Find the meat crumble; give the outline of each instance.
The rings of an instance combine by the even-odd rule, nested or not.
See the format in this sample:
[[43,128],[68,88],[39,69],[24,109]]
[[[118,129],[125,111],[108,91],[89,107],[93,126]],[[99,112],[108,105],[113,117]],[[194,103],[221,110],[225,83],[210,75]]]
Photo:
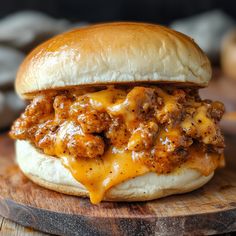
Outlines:
[[224,147],[224,140],[218,124],[224,112],[223,103],[200,99],[197,89],[189,89],[164,86],[132,87],[125,88],[112,86],[103,90],[97,91],[80,93],[75,89],[51,92],[41,92],[36,95],[21,116],[15,121],[10,132],[11,138],[29,141],[46,154],[55,156],[68,155],[78,158],[101,158],[104,153],[110,146],[131,152],[134,159],[143,162],[153,171],[160,173],[168,173],[188,160],[190,149],[197,148],[218,155],[222,154]]

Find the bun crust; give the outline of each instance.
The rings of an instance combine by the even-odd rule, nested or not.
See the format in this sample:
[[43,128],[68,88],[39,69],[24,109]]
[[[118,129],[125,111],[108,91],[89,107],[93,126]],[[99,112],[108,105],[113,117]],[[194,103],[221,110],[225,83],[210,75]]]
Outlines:
[[[208,176],[204,176],[199,172],[195,170],[183,167],[177,172],[165,175],[158,175],[152,172],[134,178],[126,181],[113,187],[107,191],[104,197],[104,200],[113,201],[143,201],[155,199],[170,195],[184,193],[197,189],[209,181],[213,177],[214,172]],[[88,192],[83,185],[74,179],[69,170],[64,167],[59,159],[51,156],[46,155],[40,152],[27,141],[21,141],[17,140],[16,145],[16,153],[18,165],[26,176],[34,182],[39,185],[52,190],[66,194],[84,197],[88,197]]]
[[121,83],[147,82],[152,83],[160,82],[175,83],[184,83],[202,86],[206,86],[211,78],[211,67],[208,59],[201,49],[196,45],[192,39],[180,33],[164,27],[152,24],[124,22],[101,24],[78,29],[59,35],[40,45],[29,54],[21,65],[17,75],[16,84],[16,91],[22,97],[27,98],[27,93],[30,93],[48,89],[59,89],[64,87]]

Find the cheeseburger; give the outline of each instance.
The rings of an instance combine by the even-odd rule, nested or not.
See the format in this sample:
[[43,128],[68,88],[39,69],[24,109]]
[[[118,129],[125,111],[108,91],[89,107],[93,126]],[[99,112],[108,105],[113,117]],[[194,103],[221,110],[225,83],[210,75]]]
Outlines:
[[29,102],[23,114],[15,121],[9,135],[16,140],[16,157],[18,165],[25,175],[34,182],[46,188],[67,194],[85,197],[90,197],[91,203],[98,203],[103,200],[116,201],[143,201],[191,191],[200,187],[211,179],[216,168],[224,166],[224,140],[219,127],[219,122],[224,112],[223,103],[200,99],[198,92],[199,88],[206,86],[211,78],[211,68],[208,58],[192,39],[180,33],[161,26],[141,23],[107,23],[78,29],[59,35],[40,45],[30,53],[19,68],[15,85],[18,95]]

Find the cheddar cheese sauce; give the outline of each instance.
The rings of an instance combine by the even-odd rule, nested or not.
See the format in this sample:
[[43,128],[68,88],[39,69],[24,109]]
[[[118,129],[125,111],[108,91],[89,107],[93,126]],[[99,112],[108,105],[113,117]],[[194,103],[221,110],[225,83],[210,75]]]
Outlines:
[[90,194],[90,199],[92,203],[98,203],[102,200],[105,193],[108,189],[126,180],[146,173],[149,171],[146,166],[139,162],[134,162],[132,158],[131,152],[122,150],[118,150],[114,148],[111,148],[105,152],[102,158],[90,159],[86,160],[82,158],[79,162],[75,157],[62,157],[63,163],[71,172],[74,177],[81,183],[86,187]]
[[112,187],[126,180],[152,171],[161,174],[168,174],[183,165],[196,169],[204,175],[208,175],[217,168],[224,165],[223,151],[224,147],[224,140],[218,124],[224,112],[223,103],[200,99],[197,89],[188,89],[164,86],[146,86],[133,87],[111,86],[100,90],[95,88],[87,90],[74,89],[59,91],[47,91],[36,94],[20,118],[16,120],[12,127],[10,134],[15,139],[27,140],[46,154],[60,158],[63,164],[69,169],[73,176],[87,188],[92,202],[97,203],[101,201],[106,191]]

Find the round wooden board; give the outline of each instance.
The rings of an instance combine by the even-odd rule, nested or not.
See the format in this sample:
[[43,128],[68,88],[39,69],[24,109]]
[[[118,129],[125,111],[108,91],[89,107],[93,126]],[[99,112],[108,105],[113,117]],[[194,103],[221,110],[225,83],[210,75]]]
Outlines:
[[0,214],[20,224],[49,233],[61,235],[152,235],[191,235],[225,233],[232,231],[236,231],[236,160],[235,156],[236,150],[236,137],[227,137],[227,147],[226,152],[227,168],[218,171],[212,181],[205,186],[198,190],[188,194],[173,196],[158,200],[141,203],[118,203],[104,202],[99,205],[94,205],[90,204],[89,200],[61,194],[41,188],[30,181],[22,174],[14,163],[14,149],[13,142],[5,135],[1,137],[0,146]]

